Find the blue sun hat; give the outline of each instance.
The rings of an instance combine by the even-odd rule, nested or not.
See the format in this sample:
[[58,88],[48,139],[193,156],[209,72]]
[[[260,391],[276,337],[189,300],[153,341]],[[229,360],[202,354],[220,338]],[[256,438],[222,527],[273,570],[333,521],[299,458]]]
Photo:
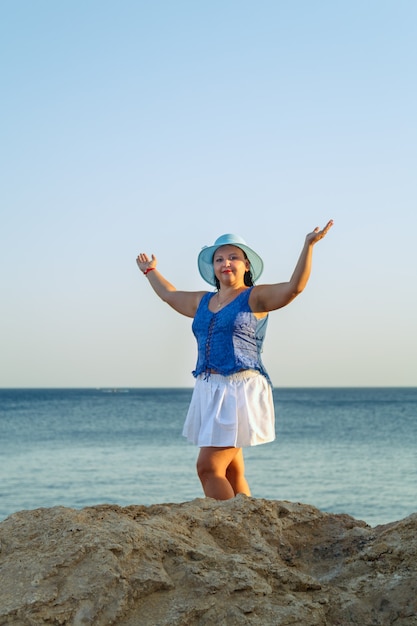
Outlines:
[[224,234],[217,239],[212,246],[204,246],[198,256],[198,267],[200,274],[205,281],[214,286],[216,285],[213,264],[213,256],[215,251],[220,247],[224,245],[232,245],[237,247],[244,251],[249,261],[253,283],[259,278],[263,270],[263,262],[260,256],[248,246],[243,238],[235,234]]

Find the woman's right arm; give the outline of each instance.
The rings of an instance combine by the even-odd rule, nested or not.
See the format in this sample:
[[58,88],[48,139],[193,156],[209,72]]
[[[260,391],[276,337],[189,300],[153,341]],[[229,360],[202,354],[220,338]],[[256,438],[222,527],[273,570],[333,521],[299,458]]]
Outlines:
[[165,302],[178,312],[188,317],[194,317],[201,299],[206,292],[202,291],[198,292],[193,292],[179,291],[156,269],[157,263],[156,257],[152,254],[150,259],[146,253],[140,253],[136,260],[138,267],[148,280],[156,294]]

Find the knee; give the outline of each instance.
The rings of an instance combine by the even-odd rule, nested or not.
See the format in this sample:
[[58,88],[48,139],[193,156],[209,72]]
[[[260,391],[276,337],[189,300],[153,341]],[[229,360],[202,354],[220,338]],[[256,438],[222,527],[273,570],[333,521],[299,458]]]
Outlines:
[[197,474],[200,480],[203,480],[215,473],[215,468],[213,464],[210,459],[204,458],[206,459],[198,459],[196,466]]

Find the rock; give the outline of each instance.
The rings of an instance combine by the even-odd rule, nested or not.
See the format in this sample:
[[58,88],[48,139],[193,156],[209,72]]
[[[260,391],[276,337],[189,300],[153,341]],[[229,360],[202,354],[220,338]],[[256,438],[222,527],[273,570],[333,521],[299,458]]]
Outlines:
[[0,524],[0,624],[10,626],[64,625],[131,626],[241,625],[360,626],[381,625],[409,626],[417,624],[417,513],[399,522],[373,528],[346,515],[326,514],[309,505],[239,497],[223,502],[207,499],[198,499],[188,503],[121,507],[106,504],[78,510],[60,507],[15,513]]

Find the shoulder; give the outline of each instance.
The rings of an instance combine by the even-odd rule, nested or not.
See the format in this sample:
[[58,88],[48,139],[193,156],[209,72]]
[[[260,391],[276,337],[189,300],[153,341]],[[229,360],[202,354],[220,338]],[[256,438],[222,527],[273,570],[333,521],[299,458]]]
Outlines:
[[213,292],[203,291],[199,292],[194,292],[195,298],[196,309],[203,303],[208,302],[213,295],[214,295]]
[[194,317],[199,306],[203,298],[207,292],[199,291],[183,291],[175,290],[168,293],[165,301],[178,312],[188,317]]
[[256,291],[257,287],[251,286],[241,293],[240,297],[244,298],[243,301],[243,305],[246,309],[247,306],[251,312],[258,320],[267,317],[268,312],[260,308],[257,302],[257,296]]
[[264,294],[266,293],[268,286],[266,285],[256,285],[250,288],[250,292],[248,296],[248,302],[251,309],[253,313],[260,313],[265,314],[269,311],[264,306],[262,302]]

